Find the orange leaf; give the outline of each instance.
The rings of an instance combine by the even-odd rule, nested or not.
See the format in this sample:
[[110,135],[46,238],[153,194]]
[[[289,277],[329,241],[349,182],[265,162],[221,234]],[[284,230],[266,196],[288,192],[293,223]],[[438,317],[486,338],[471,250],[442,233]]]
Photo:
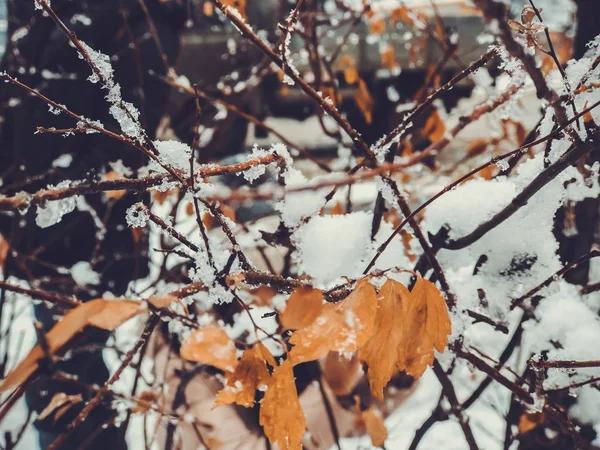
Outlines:
[[364,428],[371,438],[372,444],[375,447],[383,447],[388,435],[387,429],[385,425],[383,416],[380,410],[376,406],[371,406],[368,410],[362,411],[357,419],[357,424],[360,428]]
[[352,85],[356,84],[359,81],[360,77],[356,68],[354,67],[348,67],[348,68],[344,70],[343,75],[344,73],[344,78],[347,84]]
[[360,368],[360,361],[356,353],[349,359],[342,355],[336,352],[329,352],[323,362],[322,373],[324,378],[327,382],[333,393],[337,396],[342,396],[349,395],[356,386],[362,375]]
[[411,293],[400,283],[390,279],[384,285],[379,294],[379,301],[373,336],[360,350],[360,357],[367,363],[368,369],[367,374],[370,382],[372,395],[383,401],[383,390],[396,370],[403,370],[416,378],[421,376],[427,367],[433,363],[434,348],[441,352],[445,349],[451,329],[451,323],[444,299],[433,283],[419,277]]
[[448,343],[448,336],[451,332],[451,323],[444,298],[434,284],[418,276],[414,287],[410,294],[410,304],[404,305],[404,326],[405,330],[403,342],[398,348],[398,355],[397,368],[405,371],[416,378],[421,376],[429,365],[433,364],[434,354],[433,348],[443,352]]
[[330,214],[333,215],[343,215],[345,214],[345,210],[343,205],[341,202],[337,202],[334,206],[330,211]]
[[7,258],[8,252],[10,248],[10,246],[8,242],[0,232],[0,269],[3,269],[4,267],[5,262]]
[[489,142],[485,139],[477,139],[471,143],[467,149],[466,154],[469,157],[474,157],[479,155],[483,153],[487,148]]
[[217,393],[216,399],[213,408],[222,405],[236,403],[245,407],[253,407],[255,400],[255,391],[262,385],[268,385],[270,375],[266,365],[267,361],[273,368],[277,366],[275,360],[267,349],[261,343],[257,343],[254,347],[245,350],[233,374],[228,376],[226,385],[222,390]]
[[294,347],[290,353],[290,359],[294,365],[303,362],[315,360],[324,356],[330,351],[349,353],[355,351],[368,340],[372,333],[377,309],[377,298],[375,290],[367,279],[360,280],[351,294],[342,301],[335,305],[328,303],[323,306],[323,312],[308,327],[295,331],[289,341]]
[[478,176],[482,178],[487,180],[491,180],[493,177],[495,172],[495,168],[493,165],[489,165],[483,169],[478,172]]
[[[227,205],[221,203],[220,208],[223,215],[228,218],[235,222],[236,220],[236,214],[234,209]],[[212,229],[215,225],[216,222],[212,214],[208,212],[205,212],[203,218],[202,216],[202,221],[207,229]]]
[[[112,191],[106,191],[105,194],[107,198],[117,200],[123,197],[127,192],[126,190],[116,190]],[[104,177],[106,181],[112,181],[117,180],[125,178],[116,171],[111,171],[107,173]]]
[[359,81],[360,77],[356,68],[357,65],[355,60],[349,55],[345,55],[339,58],[338,64],[339,70],[343,71],[345,82],[350,85],[354,85]]
[[375,19],[370,21],[369,26],[369,30],[371,34],[382,35],[385,31],[386,26],[384,21],[383,18],[377,18]]
[[262,285],[254,289],[250,290],[250,292],[254,297],[253,303],[262,306],[269,306],[271,303],[271,299],[277,294],[276,290],[269,286]]
[[[68,395],[64,393],[60,392],[60,393],[55,394],[51,400],[45,408],[39,414],[37,419],[42,420],[47,417],[51,414],[56,410],[65,406],[71,406],[75,404],[79,403],[83,401],[82,394],[72,395]],[[58,412],[55,416],[55,420],[58,420]],[[62,415],[67,410],[63,410]]]
[[175,195],[178,193],[178,189],[174,188],[175,189],[170,189],[163,192],[161,191],[153,191],[152,194],[153,199],[160,205],[163,205],[164,203],[170,196]]
[[244,19],[245,20],[247,21],[246,10],[247,0],[221,0],[222,3],[227,6],[237,9]]
[[354,94],[354,99],[359,109],[363,115],[365,120],[367,124],[372,124],[372,112],[374,104],[374,100],[370,93],[366,84],[364,80],[360,79],[358,86]]
[[411,242],[413,238],[413,235],[408,232],[404,230],[403,229],[400,233],[404,247],[404,252],[407,257],[408,257],[409,261],[414,262],[416,261],[416,256],[413,251],[412,253],[411,246]]
[[232,372],[235,368],[237,360],[235,346],[233,341],[229,337],[224,330],[216,326],[209,326],[194,331],[187,339],[182,346],[180,352],[182,357],[187,360],[201,363],[213,366],[226,372]]
[[398,22],[403,22],[411,26],[415,25],[414,24],[414,20],[410,17],[409,12],[406,6],[401,6],[396,8],[391,11],[390,17],[390,21],[395,24],[400,23]]
[[214,13],[214,6],[212,3],[208,2],[204,2],[203,7],[203,14],[208,17],[211,17]]
[[281,450],[302,449],[302,441],[306,428],[306,420],[298,398],[291,361],[287,360],[280,366],[275,368],[269,381],[268,386],[261,404],[259,418],[260,424],[264,429],[264,433],[272,444],[277,444]]
[[518,427],[518,431],[520,434],[524,434],[532,430],[545,421],[545,414],[538,412],[536,413],[525,413],[521,415],[519,420]]
[[324,305],[323,304],[324,296],[322,291],[307,286],[303,286],[294,290],[287,302],[286,309],[282,312],[280,317],[282,326],[286,329],[300,329],[308,326],[320,315]]
[[[49,349],[50,354],[54,354],[62,347],[76,334],[86,326],[89,318],[103,309],[105,300],[97,299],[86,302],[80,305],[66,313],[63,317],[45,336]],[[44,356],[43,350],[38,343],[30,352],[18,366],[6,376],[6,377],[0,384],[0,392],[10,389],[24,382],[28,377],[34,373],[38,366],[38,363]]]
[[112,331],[114,330],[127,321],[141,312],[142,303],[129,300],[104,300],[104,307],[100,311],[88,318],[88,324],[107,330]]
[[394,69],[399,66],[396,60],[394,50],[392,46],[388,44],[380,52],[381,59],[382,63],[382,67],[390,70]]
[[187,202],[185,210],[187,216],[192,216],[195,214],[195,210],[194,203],[192,202]]
[[396,350],[401,344],[403,337],[405,321],[409,319],[404,316],[405,305],[410,301],[410,293],[406,287],[398,282],[388,279],[380,291],[378,297],[378,305],[373,335],[360,350],[360,357],[368,366],[368,376],[373,396],[383,401],[383,390],[395,372],[396,360]]
[[167,295],[163,297],[155,296],[153,296],[148,299],[148,303],[159,309],[169,307],[173,302],[177,302],[180,301],[179,298],[171,295]]
[[227,275],[225,281],[228,287],[233,290],[237,289],[240,285],[245,279],[245,274],[241,272],[240,272],[236,274],[231,274]]
[[435,142],[441,139],[444,135],[446,131],[446,127],[439,114],[436,110],[429,117],[426,122],[424,126],[422,131],[422,135],[429,138],[430,141]]

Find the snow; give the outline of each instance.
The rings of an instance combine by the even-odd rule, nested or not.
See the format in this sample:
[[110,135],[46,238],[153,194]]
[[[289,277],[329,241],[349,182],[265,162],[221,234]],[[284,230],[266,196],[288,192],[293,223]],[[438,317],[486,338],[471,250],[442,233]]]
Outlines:
[[[190,157],[192,153],[192,148],[183,143],[173,140],[166,141],[154,141],[154,145],[159,153],[159,161],[164,165],[172,169],[189,172],[190,168]],[[161,167],[152,160],[149,167],[158,172],[165,172],[165,169]]]
[[[300,273],[310,276],[315,285],[322,288],[330,288],[343,281],[344,277],[357,278],[361,276],[379,246],[392,231],[392,227],[388,222],[383,222],[377,235],[375,241],[371,241],[370,236],[373,213],[360,211],[349,214],[330,216],[316,216],[298,228],[292,236],[296,248],[293,257],[299,268]],[[410,269],[413,265],[405,254],[401,238],[396,237],[377,261],[375,268],[383,270],[395,267]]]
[[[64,199],[48,201],[45,205],[38,205],[36,219],[36,224],[41,228],[47,228],[61,222],[64,215],[70,213],[76,208],[78,196],[64,198]],[[56,185],[48,185],[48,189],[55,189],[66,188],[71,185],[71,181],[65,180]]]
[[141,228],[145,227],[149,219],[149,215],[145,208],[143,204],[137,203],[128,208],[126,215],[126,221],[129,226],[133,228]]
[[84,287],[88,285],[96,285],[100,283],[100,274],[94,271],[90,263],[86,261],[80,261],[71,267],[71,275],[73,279],[79,286]]

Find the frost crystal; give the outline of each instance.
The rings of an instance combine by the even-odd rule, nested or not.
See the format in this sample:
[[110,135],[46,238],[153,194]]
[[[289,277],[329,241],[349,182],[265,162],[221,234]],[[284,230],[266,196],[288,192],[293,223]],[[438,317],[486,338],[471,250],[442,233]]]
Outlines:
[[[154,144],[159,153],[159,161],[166,166],[176,170],[189,171],[190,167],[190,159],[192,152],[192,148],[183,143],[172,140],[166,141],[154,141]],[[150,168],[156,171],[162,172],[166,171],[155,162],[151,162]]]
[[[36,224],[43,229],[59,223],[64,215],[70,213],[75,209],[77,202],[77,195],[63,199],[50,201],[44,206],[38,206],[37,209]],[[66,180],[55,186],[49,185],[47,189],[60,189],[69,187],[71,183],[69,180]]]
[[136,203],[128,208],[126,215],[126,221],[129,226],[133,228],[140,228],[145,227],[149,219],[149,215],[145,208],[141,203]]

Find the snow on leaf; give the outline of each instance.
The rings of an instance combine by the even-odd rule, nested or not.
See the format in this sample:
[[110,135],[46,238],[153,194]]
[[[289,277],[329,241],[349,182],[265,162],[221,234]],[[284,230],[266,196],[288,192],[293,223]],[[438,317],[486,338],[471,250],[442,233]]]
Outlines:
[[289,342],[295,346],[290,353],[290,359],[294,364],[315,360],[324,356],[330,351],[349,353],[354,352],[368,340],[373,330],[377,305],[377,297],[374,287],[366,280],[359,281],[351,294],[338,304],[327,303],[323,308],[323,312],[308,326],[293,333]]
[[270,376],[266,363],[275,368],[277,365],[273,357],[266,347],[260,343],[256,343],[252,348],[245,350],[241,357],[233,374],[228,377],[226,386],[220,391],[217,394],[213,408],[222,405],[235,403],[245,407],[253,407],[255,400],[255,393],[259,386],[268,384]]
[[306,286],[302,286],[293,291],[287,303],[286,309],[282,313],[280,317],[282,326],[286,329],[299,329],[309,326],[320,314],[323,308],[323,304],[324,296],[322,291]]
[[213,366],[226,372],[231,372],[235,369],[237,361],[234,342],[232,341],[224,330],[216,326],[208,326],[194,331],[183,344],[181,348],[181,355],[184,359]]
[[302,448],[302,441],[306,428],[306,420],[299,401],[291,362],[287,359],[283,364],[275,368],[267,386],[268,386],[261,404],[259,420],[264,429],[265,434],[272,444],[277,444],[281,450],[293,450]]

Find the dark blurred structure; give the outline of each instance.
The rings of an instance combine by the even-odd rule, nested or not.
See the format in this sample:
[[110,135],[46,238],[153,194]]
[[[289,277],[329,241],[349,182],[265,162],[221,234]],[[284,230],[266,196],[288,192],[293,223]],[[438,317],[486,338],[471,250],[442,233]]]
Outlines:
[[[24,214],[0,213],[0,231],[17,253],[6,262],[5,275],[16,275],[37,287],[66,295],[76,294],[84,300],[111,290],[116,295],[123,295],[129,282],[147,274],[147,238],[132,233],[125,223],[125,211],[136,199],[132,195],[115,200],[99,195],[86,198],[70,213],[63,216],[59,224],[43,228],[36,225],[36,209],[32,208]],[[169,95],[169,87],[149,74],[149,70],[165,75],[179,53],[179,38],[186,19],[185,7],[178,0],[118,0],[86,1],[52,0],[52,8],[77,37],[92,48],[110,56],[115,77],[121,88],[123,99],[134,104],[141,111],[140,118],[150,137],[154,136]],[[144,155],[132,147],[98,134],[75,133],[65,138],[59,134],[36,133],[37,126],[67,130],[76,126],[73,119],[63,114],[54,114],[44,102],[10,83],[0,83],[0,194],[11,195],[21,191],[32,192],[66,180],[94,180],[113,170],[110,164],[119,161],[134,172],[147,161]],[[8,0],[8,42],[0,69],[80,115],[99,121],[108,129],[119,131],[119,125],[109,112],[105,89],[88,81],[91,70],[53,20],[34,8],[34,1]],[[77,375],[81,382],[102,384],[108,378],[108,372],[102,360],[102,347],[108,334],[99,330],[90,337],[90,349],[75,353],[57,368]],[[108,408],[98,408],[66,445],[70,448],[83,448],[84,441],[88,449],[105,449],[122,441],[115,427],[101,428],[111,417]],[[62,385],[42,375],[27,395],[29,406],[40,412],[56,392],[74,393],[72,384]],[[39,424],[41,448],[46,448],[70,422],[78,411],[74,408],[55,423],[53,415]],[[89,262],[94,271],[100,274],[99,283],[79,286],[70,272],[71,266],[82,261]],[[35,313],[46,329],[52,326],[54,311],[38,305]],[[150,31],[151,19],[163,49],[160,53]]]

